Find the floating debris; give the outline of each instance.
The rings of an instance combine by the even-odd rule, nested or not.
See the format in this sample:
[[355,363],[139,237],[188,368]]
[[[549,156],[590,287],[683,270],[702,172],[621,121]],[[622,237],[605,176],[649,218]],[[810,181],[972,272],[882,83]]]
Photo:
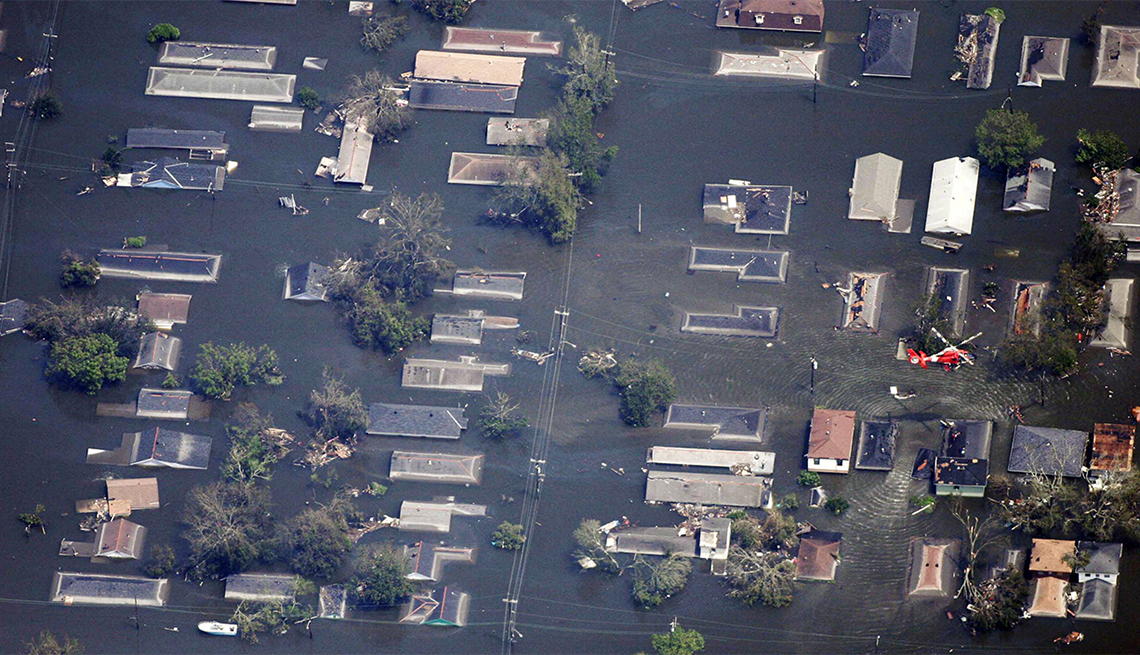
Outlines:
[[309,210],[299,205],[295,202],[295,198],[292,193],[289,197],[279,197],[279,203],[281,207],[291,209],[293,215],[308,215]]

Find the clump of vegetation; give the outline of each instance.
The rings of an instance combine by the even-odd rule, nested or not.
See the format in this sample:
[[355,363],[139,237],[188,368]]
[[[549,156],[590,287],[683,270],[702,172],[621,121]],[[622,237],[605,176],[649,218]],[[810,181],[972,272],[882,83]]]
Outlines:
[[353,290],[352,296],[338,295],[344,309],[354,343],[359,347],[382,351],[388,354],[399,352],[414,342],[426,338],[430,333],[430,323],[426,318],[413,316],[403,301],[385,302],[382,296],[374,287],[364,286]]
[[376,481],[371,481],[364,490],[364,493],[377,497],[385,495],[388,489],[386,485]]
[[117,354],[118,345],[109,335],[100,333],[83,336],[72,337],[53,342],[50,348],[46,372],[49,377],[65,381],[78,387],[90,395],[96,394],[105,383],[119,382],[125,379],[129,362],[127,358]]
[[196,391],[212,399],[229,399],[236,386],[253,386],[259,384],[277,386],[285,380],[278,366],[277,354],[265,344],[256,349],[243,343],[218,346],[208,342],[201,346],[193,368],[189,374],[189,379]]
[[1076,137],[1079,147],[1076,157],[1077,163],[1091,166],[1097,169],[1117,170],[1123,167],[1132,157],[1126,144],[1120,136],[1113,132],[1105,130],[1093,132],[1083,128],[1078,130]]
[[618,362],[612,350],[595,349],[589,350],[579,359],[578,370],[588,378],[606,375],[610,375],[617,368]]
[[632,597],[639,606],[645,608],[657,607],[665,600],[681,591],[687,583],[692,567],[690,559],[682,554],[673,553],[653,563],[649,562],[639,556],[634,559],[634,576],[632,586]]
[[65,250],[60,257],[63,265],[60,275],[60,286],[66,288],[74,286],[79,287],[94,287],[101,275],[100,265],[94,259],[84,260],[79,256],[69,250]]
[[349,535],[348,517],[355,511],[346,499],[337,498],[328,505],[308,509],[293,517],[282,527],[278,536],[278,552],[295,572],[308,577],[323,578],[331,577],[342,566],[353,546],[353,542]]
[[678,626],[669,632],[652,635],[651,640],[652,645],[657,655],[692,655],[704,649],[705,643],[703,635],[696,630],[686,629]]
[[46,524],[41,515],[46,511],[46,507],[42,504],[37,504],[32,512],[20,513],[17,517],[19,521],[25,525],[25,532],[29,533],[32,528],[39,528],[43,534],[46,534]]
[[343,380],[332,373],[327,367],[323,373],[323,385],[321,389],[312,391],[304,416],[313,428],[316,437],[324,442],[338,437],[347,443],[353,443],[357,432],[368,427],[368,412],[359,389],[351,389]]
[[158,23],[151,28],[147,33],[146,38],[149,43],[159,43],[176,40],[180,39],[180,30],[172,24],[166,23]]
[[162,389],[177,389],[181,384],[180,378],[172,372],[168,372],[161,384]]
[[939,292],[923,295],[914,311],[916,318],[916,324],[906,338],[909,345],[916,350],[930,354],[939,352],[947,346],[935,333],[936,331],[952,342],[958,342],[958,337],[948,316],[943,312],[945,301],[945,297]]
[[967,618],[968,625],[974,630],[980,632],[1011,629],[1022,620],[1029,593],[1028,585],[1019,571],[1010,571],[1002,574],[988,581],[981,583],[978,596],[971,604],[972,611]]
[[1029,371],[1051,372],[1056,375],[1065,375],[1075,371],[1077,364],[1078,348],[1102,327],[1107,319],[1107,308],[1102,291],[1111,273],[1124,257],[1124,243],[1109,240],[1097,226],[1083,221],[1069,258],[1060,265],[1053,284],[1040,309],[1041,327],[1039,337],[1027,330],[1009,337],[998,352],[998,360],[1007,367]]
[[350,585],[352,597],[361,604],[374,607],[389,607],[394,605],[401,599],[413,593],[415,587],[406,577],[410,570],[407,559],[392,546],[382,546],[374,549],[364,554],[358,564]]
[[117,344],[117,355],[127,358],[135,357],[142,334],[155,330],[153,323],[137,314],[132,306],[124,302],[117,301],[98,303],[93,299],[69,299],[56,303],[46,300],[30,305],[28,319],[24,327],[35,338],[53,343],[76,337],[106,334]]
[[[1070,483],[1059,477],[1040,474],[1030,474],[1017,483],[1007,481],[994,486],[993,492],[999,503],[1004,521],[1013,527],[1035,535],[1103,541],[1126,541],[1140,544],[1140,474],[1133,471],[1100,488],[1090,489]],[[1033,464],[1035,468],[1053,467],[1049,459],[1058,455],[1041,450]]]
[[479,421],[480,430],[485,438],[494,439],[517,436],[520,431],[529,426],[529,420],[525,417],[515,415],[520,405],[512,402],[510,396],[502,392],[498,392],[496,398],[488,403],[481,411]]
[[824,508],[831,512],[837,516],[841,515],[847,511],[850,507],[850,502],[841,496],[836,495],[829,498],[824,504]]
[[493,221],[505,224],[515,223],[538,228],[554,243],[565,242],[571,238],[576,227],[577,211],[582,199],[580,193],[574,185],[566,156],[546,149],[535,160],[516,158],[508,168],[506,178],[496,192],[493,200],[494,210],[487,216]]
[[40,120],[50,120],[56,118],[62,114],[63,108],[63,104],[53,91],[49,90],[41,93],[34,97],[28,104],[28,110],[31,115]]
[[150,546],[150,562],[143,567],[143,571],[146,576],[153,578],[165,578],[175,573],[177,569],[175,553],[169,545]]
[[406,17],[383,14],[378,14],[363,20],[362,25],[362,34],[361,43],[362,47],[379,55],[407,33]]
[[392,79],[376,70],[366,72],[363,76],[351,76],[348,87],[339,95],[345,109],[346,122],[360,125],[377,139],[384,142],[393,142],[412,122],[411,111],[402,100],[401,94],[394,90],[396,84]]
[[799,501],[797,497],[794,493],[789,493],[780,501],[779,508],[783,511],[793,511],[799,508]]
[[584,192],[592,190],[601,180],[610,163],[617,157],[618,147],[602,148],[594,126],[596,110],[587,98],[575,96],[561,101],[548,133],[547,144],[551,150],[565,157],[566,167],[571,173],[573,183]]
[[526,539],[522,525],[503,521],[496,529],[493,533],[491,539],[492,545],[498,548],[509,550],[516,550],[521,549]]
[[320,110],[322,99],[320,94],[309,86],[303,86],[296,92],[295,97],[297,101],[303,108],[315,111]]
[[27,655],[83,655],[84,649],[78,640],[65,635],[59,638],[49,631],[45,630],[40,632],[37,638],[25,644]]
[[797,476],[797,483],[802,486],[809,487],[818,487],[821,483],[821,477],[817,472],[804,470]]
[[923,513],[930,514],[934,512],[937,504],[937,500],[934,496],[926,495],[916,495],[910,497],[909,502],[910,505],[918,508]]
[[270,496],[266,488],[240,482],[218,482],[192,489],[188,495],[185,522],[188,526],[184,534],[191,551],[188,569],[189,574],[198,579],[223,577],[246,570],[271,551],[273,523],[269,510]]
[[795,535],[797,526],[794,519],[777,510],[769,510],[763,521],[748,515],[732,520],[732,531],[734,543],[746,550],[762,549],[767,550],[783,550],[790,551],[798,541]]
[[648,427],[654,412],[664,411],[676,396],[676,383],[671,373],[660,361],[654,360],[643,361],[631,359],[621,364],[619,372],[614,381],[621,394],[621,417],[627,424],[637,427]]
[[1006,18],[1005,12],[1001,8],[997,7],[989,7],[983,13],[995,19],[998,24],[1002,23]]
[[412,7],[416,10],[438,20],[451,24],[456,24],[461,22],[475,0],[412,0]]
[[1025,111],[1007,111],[999,108],[988,110],[984,120],[977,126],[975,133],[977,150],[986,165],[995,169],[1002,169],[1020,166],[1026,161],[1027,157],[1037,151],[1043,144],[1045,139],[1038,131],[1037,126]]
[[122,151],[109,145],[103,152],[101,159],[106,171],[114,171],[120,167],[122,156]]
[[600,37],[577,26],[574,31],[574,42],[569,49],[566,64],[554,70],[566,80],[562,92],[563,101],[572,102],[583,99],[596,115],[615,97],[618,82],[614,66],[607,53],[603,50]]
[[124,248],[144,248],[148,240],[146,236],[135,236],[133,237],[126,237],[124,240]]
[[601,570],[611,573],[617,573],[621,570],[621,566],[611,553],[605,549],[605,535],[600,531],[601,523],[594,519],[583,519],[573,533],[573,538],[578,547],[573,554],[575,560],[580,562],[587,561],[593,561]]
[[732,526],[732,543],[729,552],[726,570],[726,580],[730,588],[729,597],[737,598],[748,605],[760,604],[773,607],[782,607],[790,604],[793,599],[795,566],[790,556],[798,542],[795,520],[777,511],[770,511],[762,522],[754,517],[748,516],[734,520]]
[[259,643],[258,633],[267,633],[279,636],[286,634],[292,625],[312,616],[311,608],[305,607],[293,601],[275,601],[264,603],[249,601],[242,601],[232,615],[231,622],[237,624],[239,634],[244,641],[251,644]]
[[271,479],[274,465],[290,450],[287,443],[292,438],[282,431],[274,430],[272,416],[260,414],[256,406],[251,403],[240,403],[235,410],[233,422],[225,427],[231,446],[222,465],[222,472],[225,479],[235,482],[246,483]]

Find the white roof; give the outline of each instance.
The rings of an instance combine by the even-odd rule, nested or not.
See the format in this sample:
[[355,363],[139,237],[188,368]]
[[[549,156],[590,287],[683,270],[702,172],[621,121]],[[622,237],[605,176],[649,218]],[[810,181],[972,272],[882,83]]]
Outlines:
[[980,165],[979,161],[971,157],[956,157],[934,162],[930,195],[928,205],[925,231],[929,233],[944,233],[966,235],[971,234]]
[[425,79],[517,86],[522,84],[525,58],[492,55],[420,50],[417,54],[415,66],[415,77]]
[[902,161],[881,152],[857,158],[852,187],[850,191],[849,219],[891,221],[895,216],[901,181]]

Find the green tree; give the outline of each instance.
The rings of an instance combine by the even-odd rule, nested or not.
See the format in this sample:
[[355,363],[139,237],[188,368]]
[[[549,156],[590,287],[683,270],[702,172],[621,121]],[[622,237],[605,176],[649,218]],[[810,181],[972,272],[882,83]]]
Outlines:
[[492,201],[496,209],[491,214],[492,220],[504,223],[516,223],[537,227],[554,243],[566,242],[572,237],[576,226],[578,205],[583,201],[580,193],[572,180],[569,163],[565,155],[546,149],[535,160],[518,158],[508,169],[502,185],[498,188]]
[[634,563],[634,576],[632,584],[632,597],[637,604],[644,608],[658,607],[665,600],[681,591],[687,583],[692,567],[691,561],[687,556],[674,552],[653,564],[637,556]]
[[1122,138],[1114,132],[1103,130],[1092,132],[1083,128],[1078,130],[1076,137],[1079,147],[1076,157],[1077,163],[1112,170],[1117,170],[1123,167],[1132,157],[1126,144]]
[[58,376],[74,384],[92,395],[99,391],[105,383],[119,382],[125,379],[129,360],[116,354],[118,344],[107,334],[95,334],[89,336],[69,338],[53,343],[50,349],[47,370],[48,376]]
[[697,631],[676,626],[672,631],[660,634],[654,634],[651,639],[653,648],[658,655],[692,655],[704,649],[705,643],[703,635]]
[[975,133],[977,149],[982,160],[991,168],[1000,169],[1021,166],[1027,157],[1035,152],[1043,145],[1045,138],[1039,134],[1036,124],[1032,121],[1027,113],[1020,111],[1009,111],[1000,108],[988,110],[985,117],[977,127]]
[[416,10],[429,16],[434,19],[453,24],[461,22],[475,0],[412,0],[412,7]]
[[726,580],[730,587],[729,596],[740,600],[750,606],[758,603],[769,607],[784,607],[792,603],[794,591],[795,565],[785,553],[776,551],[747,550],[739,546],[731,546],[726,566]]
[[576,186],[583,191],[589,191],[599,183],[609,163],[617,156],[617,146],[603,150],[594,127],[594,108],[587,99],[579,96],[573,96],[560,102],[558,111],[553,119],[547,138],[547,143],[551,150],[566,157],[567,169],[576,177],[572,178]]
[[615,383],[621,394],[621,417],[627,424],[637,427],[648,427],[654,412],[664,411],[676,396],[676,383],[671,373],[660,361],[654,360],[643,361],[630,359],[621,364],[619,373],[615,379]]
[[376,70],[366,72],[363,76],[352,76],[348,86],[339,96],[345,107],[346,122],[363,125],[367,131],[382,142],[394,142],[399,134],[412,124],[412,115],[401,94],[395,90],[397,85],[392,79]]
[[594,519],[583,519],[574,531],[572,536],[578,547],[574,552],[574,558],[580,561],[584,559],[592,560],[604,571],[611,573],[618,573],[621,568],[618,562],[606,548],[606,537],[600,530],[601,526],[600,522]]
[[510,396],[502,392],[498,392],[497,397],[486,405],[481,411],[479,421],[480,430],[485,438],[496,439],[517,435],[521,430],[529,426],[529,420],[515,414],[520,405],[512,402]]
[[352,509],[348,501],[337,497],[330,505],[308,509],[290,519],[284,526],[278,538],[280,553],[294,571],[304,576],[318,578],[330,578],[342,566],[353,546],[346,515]]
[[44,630],[39,633],[37,638],[25,644],[25,655],[82,655],[84,649],[78,640],[64,635],[58,639],[51,631]]
[[49,90],[36,95],[28,104],[28,110],[31,115],[40,120],[48,120],[56,118],[62,114],[63,108],[62,102],[53,91]]
[[267,489],[249,484],[229,482],[219,482],[194,488],[188,493],[185,521],[188,527],[183,535],[190,547],[189,572],[195,578],[220,578],[246,570],[272,549],[271,539],[273,524],[269,511],[270,497]]
[[797,483],[802,486],[807,487],[815,487],[821,485],[821,477],[817,472],[811,471],[801,471],[797,478]]
[[383,52],[398,40],[405,35],[408,29],[406,22],[406,17],[383,14],[377,14],[362,21],[362,32],[361,45],[366,49],[378,54]]
[[124,240],[124,248],[143,248],[147,242],[147,236],[136,236],[134,237],[126,237]]
[[850,507],[850,502],[841,496],[835,495],[828,499],[824,504],[824,508],[836,515],[840,515],[847,511]]
[[25,327],[35,338],[55,343],[72,337],[84,337],[101,334],[108,335],[117,345],[117,353],[120,357],[133,358],[137,353],[139,341],[143,334],[156,329],[151,321],[138,315],[132,304],[116,301],[110,303],[98,302],[91,298],[67,298],[58,303],[46,300],[30,305],[28,318]]
[[348,321],[354,343],[358,346],[382,351],[388,354],[399,352],[414,342],[426,338],[430,333],[430,323],[425,317],[414,317],[402,301],[385,302],[378,291],[373,286],[364,286],[354,290],[351,296],[338,296]]
[[106,166],[112,170],[118,169],[120,165],[122,157],[122,151],[112,146],[108,146],[104,151],[101,160]]
[[368,426],[368,412],[359,389],[352,389],[340,378],[327,368],[323,371],[323,385],[321,389],[312,391],[304,416],[313,428],[318,439],[326,441],[336,438],[349,442],[354,441],[356,433]]
[[566,64],[555,71],[566,79],[562,92],[564,101],[570,103],[577,99],[585,100],[595,113],[600,112],[615,96],[618,83],[613,63],[602,47],[600,37],[577,26],[574,31],[574,43],[570,46]]
[[159,43],[167,41],[178,40],[180,37],[180,30],[171,24],[167,23],[158,23],[147,32],[146,38],[149,43]]
[[270,415],[261,415],[256,406],[251,403],[239,403],[234,413],[234,422],[226,426],[226,432],[230,442],[229,450],[222,464],[222,471],[224,478],[230,481],[242,483],[251,483],[257,480],[271,480],[274,465],[290,450],[287,443],[292,440],[291,436],[273,427],[273,421]]
[[358,564],[351,583],[353,597],[360,603],[371,606],[386,607],[394,605],[401,599],[414,592],[414,585],[406,577],[411,570],[406,557],[391,546],[382,546],[374,549],[364,554]]
[[498,548],[508,550],[516,550],[521,549],[526,539],[522,525],[503,521],[492,534],[491,541],[492,545]]
[[144,574],[152,578],[165,578],[175,573],[177,569],[175,553],[169,545],[152,545],[149,550],[151,562],[143,567]]
[[275,601],[264,603],[243,600],[234,611],[231,621],[237,625],[239,634],[247,643],[254,644],[259,643],[258,633],[268,633],[279,636],[286,634],[291,626],[313,616],[312,610],[294,601]]
[[733,519],[731,530],[734,542],[746,550],[778,550],[782,549],[790,551],[798,541],[795,535],[797,525],[795,520],[778,510],[773,509],[768,511],[764,521],[748,515]]
[[218,346],[209,341],[201,346],[194,366],[189,375],[189,380],[197,391],[208,397],[216,399],[228,399],[236,386],[253,386],[257,384],[275,386],[284,382],[284,375],[280,372],[276,353],[266,345],[254,348],[242,343]]
[[295,97],[297,101],[303,108],[315,111],[320,110],[322,98],[318,92],[308,86],[302,86],[296,93]]
[[65,250],[60,257],[63,265],[60,275],[60,285],[64,288],[75,286],[80,287],[94,287],[101,275],[100,265],[93,259],[86,261],[71,251]]
[[793,511],[799,508],[799,501],[797,497],[794,493],[788,493],[780,502],[779,509],[783,511]]

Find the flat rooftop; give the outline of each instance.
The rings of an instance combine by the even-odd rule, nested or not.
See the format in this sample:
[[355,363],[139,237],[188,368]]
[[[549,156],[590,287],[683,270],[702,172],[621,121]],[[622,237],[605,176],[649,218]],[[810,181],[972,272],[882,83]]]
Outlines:
[[151,67],[147,78],[146,95],[168,96],[263,102],[292,103],[296,76],[292,75],[257,72],[225,71],[155,67]]
[[733,336],[772,338],[776,336],[780,309],[776,307],[737,307],[734,314],[706,314],[685,312],[680,332]]
[[648,450],[646,463],[658,465],[690,466],[732,469],[754,475],[770,475],[774,472],[775,452],[706,449],[663,446],[652,446]]
[[788,251],[756,250],[690,246],[688,269],[692,271],[711,271],[736,273],[738,281],[747,282],[763,282],[782,283],[786,281],[789,256]]
[[760,507],[765,505],[770,495],[771,479],[757,477],[681,472],[649,471],[647,480],[646,502],[687,503],[747,507]]
[[479,454],[460,454],[402,451],[394,451],[391,456],[389,477],[394,480],[405,480],[460,484],[480,484],[485,456]]

